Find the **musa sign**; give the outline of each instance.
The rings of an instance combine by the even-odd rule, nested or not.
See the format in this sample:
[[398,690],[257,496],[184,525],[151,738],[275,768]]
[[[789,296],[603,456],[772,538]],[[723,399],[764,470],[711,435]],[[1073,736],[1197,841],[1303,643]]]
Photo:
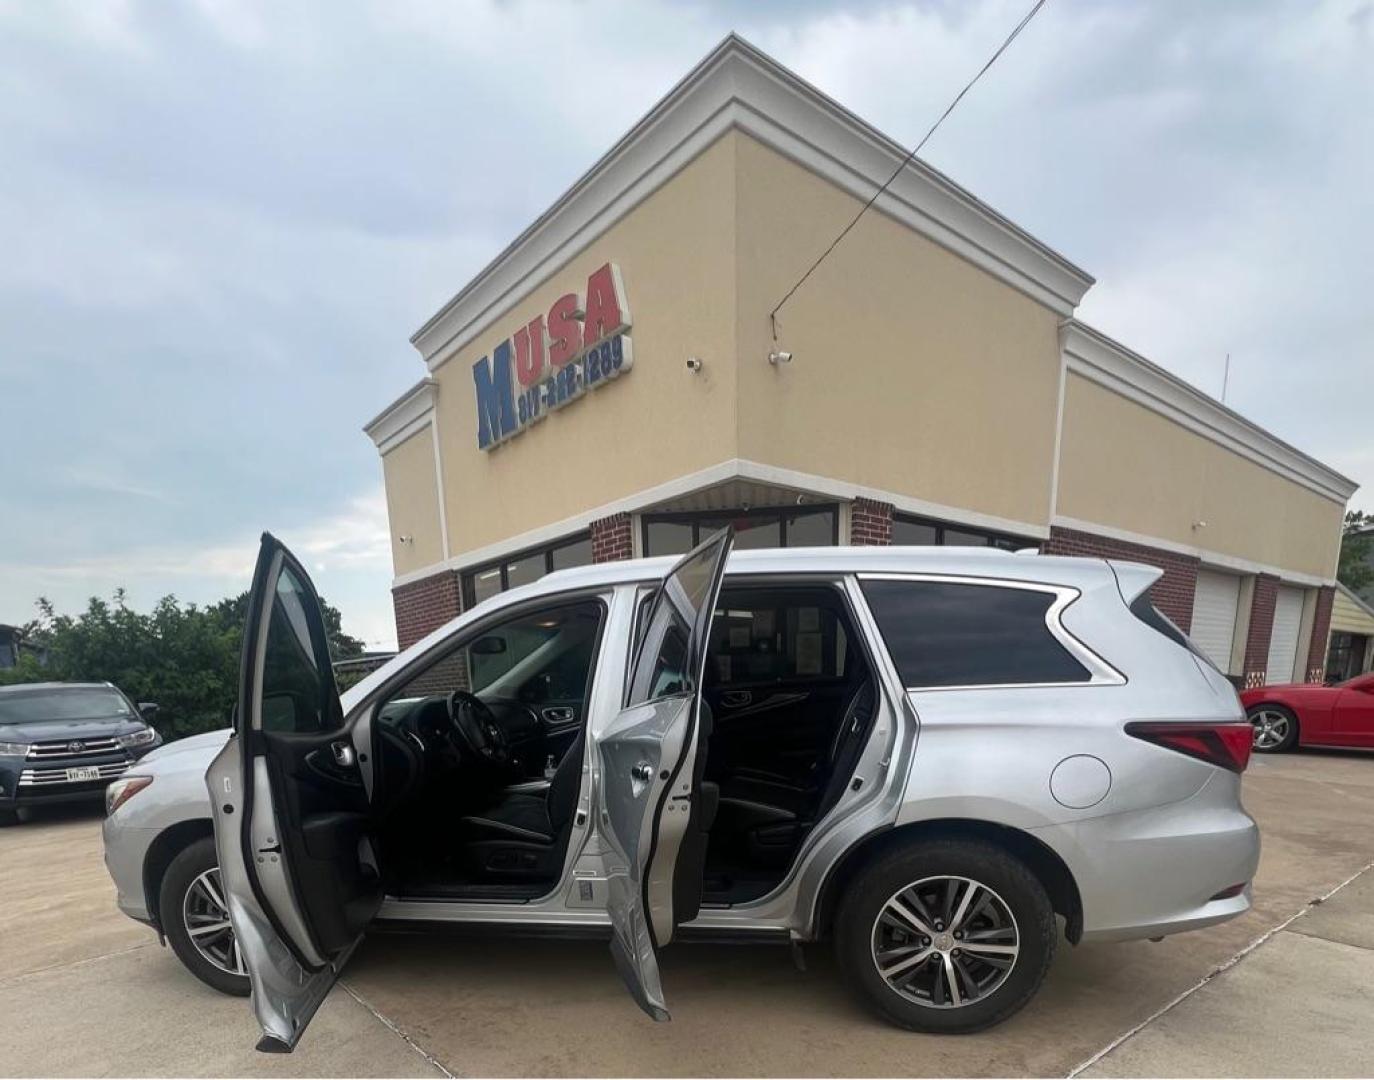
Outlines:
[[477,408],[479,449],[487,450],[632,367],[632,343],[627,333],[631,320],[620,271],[615,263],[608,262],[589,274],[585,296],[569,292],[553,302],[546,316],[540,315],[518,329],[473,365]]

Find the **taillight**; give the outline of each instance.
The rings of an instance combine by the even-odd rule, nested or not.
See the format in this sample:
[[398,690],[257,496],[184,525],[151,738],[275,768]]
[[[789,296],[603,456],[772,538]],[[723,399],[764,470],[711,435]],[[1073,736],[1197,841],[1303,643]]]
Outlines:
[[1250,758],[1253,738],[1253,729],[1249,723],[1162,722],[1139,721],[1126,724],[1125,731],[1135,737],[1238,773],[1243,772]]

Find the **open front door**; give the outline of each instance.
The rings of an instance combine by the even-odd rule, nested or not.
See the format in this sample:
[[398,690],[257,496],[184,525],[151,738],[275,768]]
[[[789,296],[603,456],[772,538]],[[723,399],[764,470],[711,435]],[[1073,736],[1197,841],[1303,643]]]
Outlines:
[[707,539],[672,568],[652,600],[632,665],[627,705],[598,740],[601,784],[600,829],[612,852],[608,878],[608,910],[613,924],[612,955],[635,1000],[655,1021],[668,1019],[654,950],[670,942],[675,926],[696,917],[702,894],[706,840],[719,798],[714,786],[701,782],[712,719],[701,694],[709,630],[734,532],[726,528]]
[[301,565],[274,537],[264,534],[248,602],[234,733],[207,772],[221,877],[236,942],[250,976],[253,1006],[263,1031],[258,1050],[290,1052],[381,903],[382,889],[369,832],[369,800],[352,734],[343,721],[319,599]]

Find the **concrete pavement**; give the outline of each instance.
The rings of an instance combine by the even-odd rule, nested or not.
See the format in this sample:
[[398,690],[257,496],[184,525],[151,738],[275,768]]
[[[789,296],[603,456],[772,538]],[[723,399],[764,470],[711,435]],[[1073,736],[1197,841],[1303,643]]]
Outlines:
[[[1374,860],[1374,754],[1319,752],[1254,760],[1245,782],[1245,803],[1262,825],[1264,848],[1253,912],[1226,925],[1156,943],[1062,947],[1042,993],[1024,1012],[994,1031],[963,1039],[912,1035],[876,1021],[844,993],[826,947],[811,948],[804,974],[780,948],[695,946],[668,949],[662,961],[673,1023],[654,1026],[629,1003],[602,944],[381,935],[367,939],[293,1056],[274,1057],[253,1052],[257,1032],[245,1001],[218,996],[190,977],[149,932],[118,915],[101,862],[97,816],[51,814],[0,834],[0,1075],[430,1075],[442,1069],[461,1075],[1064,1075],[1088,1061],[1087,1075],[1349,1075],[1369,1072],[1369,1040],[1357,1018],[1374,981],[1374,874],[1364,874],[1316,908],[1307,905]],[[1267,940],[1219,975],[1197,984],[1267,933]]]
[[[1091,1077],[1233,1075],[1256,1076],[1368,1076],[1374,1067],[1374,1037],[1369,1028],[1374,1011],[1374,874],[1366,870],[1319,905],[1304,912],[1258,947],[1076,1074]],[[1275,1029],[1269,1037],[1256,1037],[1260,1024]]]

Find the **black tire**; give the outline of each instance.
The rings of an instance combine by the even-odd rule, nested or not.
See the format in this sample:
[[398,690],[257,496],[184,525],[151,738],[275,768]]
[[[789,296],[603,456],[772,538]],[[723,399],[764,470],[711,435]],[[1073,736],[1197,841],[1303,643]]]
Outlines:
[[[1247,718],[1256,731],[1256,736],[1252,744],[1253,751],[1257,753],[1282,753],[1292,750],[1297,744],[1299,733],[1299,722],[1297,717],[1290,709],[1276,704],[1260,703],[1247,710]],[[1286,731],[1276,744],[1260,746],[1259,733],[1260,715],[1267,712],[1277,714],[1287,721]]]
[[[1059,933],[1052,906],[1042,884],[1022,862],[990,844],[971,840],[935,839],[912,842],[883,856],[863,869],[846,888],[836,917],[835,936],[839,964],[850,986],[882,1017],[909,1030],[933,1033],[970,1033],[997,1025],[1021,1009],[1035,995],[1049,968]],[[954,1008],[919,1001],[895,988],[880,974],[873,943],[883,909],[908,885],[945,876],[968,879],[993,892],[1014,920],[1017,952],[1009,970],[988,983],[985,994]],[[940,967],[946,962],[938,955],[925,962]],[[960,988],[967,991],[967,983],[960,974]]]
[[202,954],[192,940],[185,921],[185,901],[188,890],[201,874],[217,867],[217,855],[213,837],[204,837],[190,844],[174,857],[164,874],[159,893],[159,920],[163,931],[177,956],[189,971],[208,986],[225,994],[236,996],[248,996],[250,992],[249,978],[218,967]]

